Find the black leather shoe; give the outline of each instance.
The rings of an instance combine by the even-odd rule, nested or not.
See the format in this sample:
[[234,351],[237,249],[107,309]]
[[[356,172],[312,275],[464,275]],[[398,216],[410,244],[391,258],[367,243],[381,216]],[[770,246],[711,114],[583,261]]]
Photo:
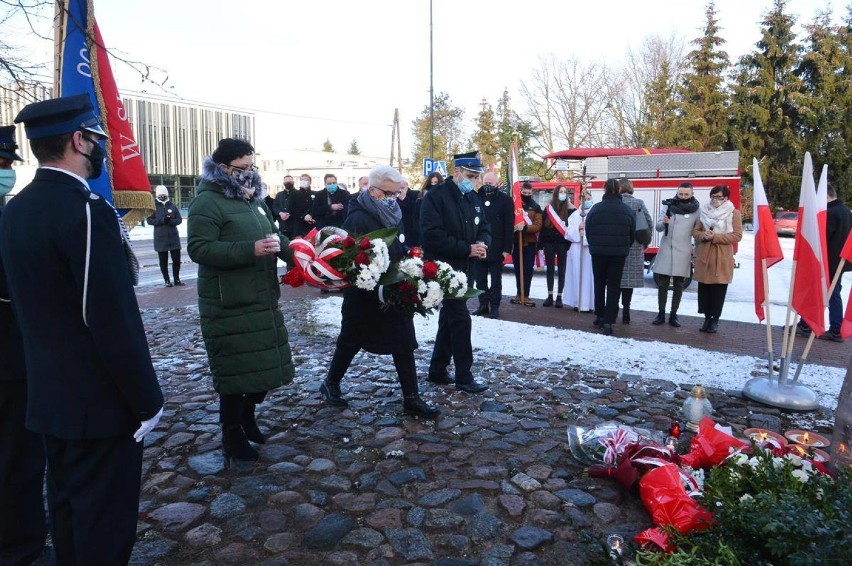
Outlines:
[[669,324],[674,327],[681,327],[681,324],[677,315],[675,314],[671,314],[669,318]]
[[499,319],[500,317],[499,312],[499,308],[497,307],[491,307],[489,317],[492,319]]
[[710,323],[706,331],[706,332],[711,334],[713,333],[717,333],[718,327],[718,318],[714,317],[712,317]]
[[187,285],[183,282],[179,280],[176,280],[174,283],[175,286],[185,286]]
[[434,374],[430,373],[427,377],[427,381],[436,384],[443,385],[447,385],[453,383],[453,381],[446,372],[438,374]]
[[613,332],[612,325],[607,323],[603,323],[601,326],[604,335],[610,336]]
[[630,324],[631,319],[630,315],[630,311],[628,307],[623,309],[622,318],[622,323],[625,324]]
[[558,296],[555,300],[554,304],[555,308],[563,308],[563,302],[561,296]]
[[797,335],[795,336],[806,337],[810,337],[811,331],[809,328],[803,328],[802,326],[798,325],[797,325],[795,334]]
[[543,307],[549,307],[553,306],[554,302],[552,296],[553,295],[548,295],[548,296],[542,304]]
[[173,285],[171,281],[166,281],[165,283],[165,287],[169,288],[173,287]]
[[473,394],[480,393],[489,389],[488,386],[473,380],[469,382],[457,382],[455,385],[456,389],[462,391]]
[[700,328],[699,329],[700,332],[707,332],[711,322],[711,317],[707,316],[705,316],[705,318],[704,322]]
[[403,398],[403,409],[405,413],[412,416],[416,416],[424,418],[435,418],[440,415],[441,411],[422,400],[418,395]]
[[485,305],[481,305],[471,313],[472,315],[479,316],[485,316],[489,314],[489,308],[487,304]]
[[347,407],[349,402],[342,398],[342,393],[339,384],[334,384],[325,380],[321,385],[319,391],[324,398],[326,402],[334,406]]
[[657,317],[652,321],[653,326],[654,325],[661,325],[666,322],[665,321],[665,314],[663,313],[658,313]]
[[259,453],[249,443],[240,424],[223,426],[222,437],[223,452],[226,458],[247,461],[259,460]]
[[601,327],[603,324],[603,317],[596,316],[593,322],[593,325],[597,327]]

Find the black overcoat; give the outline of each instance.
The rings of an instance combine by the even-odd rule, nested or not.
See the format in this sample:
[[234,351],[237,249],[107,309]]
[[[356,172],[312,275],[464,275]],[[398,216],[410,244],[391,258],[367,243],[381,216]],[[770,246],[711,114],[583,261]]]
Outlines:
[[443,182],[430,189],[422,200],[420,225],[421,237],[420,244],[423,248],[425,258],[443,261],[449,264],[455,269],[465,272],[472,283],[471,274],[470,246],[479,241],[491,245],[491,232],[480,197],[473,191],[463,195],[451,176]]
[[291,228],[293,237],[299,237],[303,236],[312,229],[314,225],[306,222],[303,217],[311,213],[312,205],[315,194],[309,188],[301,189],[296,190],[290,195],[289,204],[291,216]]
[[79,180],[61,171],[39,168],[34,179],[5,208],[0,224],[0,277],[5,277],[23,336],[28,383],[27,429],[63,439],[79,440],[131,435],[143,421],[154,417],[163,404],[163,396],[155,374],[126,259],[116,212],[105,200],[92,192]]
[[[330,194],[327,189],[323,189],[317,192],[313,201],[310,213],[316,224],[316,228],[320,229],[327,226],[341,227],[347,215],[348,204],[350,199],[350,194],[345,190],[339,189]],[[331,210],[331,204],[342,204],[344,209],[338,210]]]
[[[378,296],[378,290],[366,291],[352,286],[344,289],[343,296],[341,331],[337,341],[340,346],[354,346],[376,354],[389,354],[410,352],[418,347],[412,317],[393,309],[383,309]],[[361,236],[384,227],[376,216],[363,207],[356,198],[351,198],[349,205],[349,213],[342,227],[354,236]],[[399,233],[395,241],[389,248],[389,255],[391,262],[396,262],[405,257],[406,249],[399,236],[404,234],[402,222],[398,227]]]
[[[23,342],[4,278],[0,276],[0,381],[24,381],[26,376],[24,361],[24,349]],[[2,255],[0,255],[0,272],[3,271]],[[0,209],[0,218],[2,218],[2,209]]]
[[504,253],[511,253],[513,248],[514,218],[514,208],[512,198],[503,192],[498,190],[491,194],[480,192],[480,196],[483,203],[485,216],[491,231],[491,241],[487,253],[487,261],[502,261]]
[[181,249],[181,244],[177,226],[182,223],[182,217],[178,208],[170,199],[164,203],[156,201],[156,208],[154,213],[147,218],[148,225],[154,226],[154,248],[156,252],[167,252],[173,250]]
[[627,205],[622,202],[620,195],[604,195],[601,201],[594,205],[588,214],[585,221],[585,234],[587,238],[591,255],[610,256],[627,256],[634,241],[635,223],[635,213]]

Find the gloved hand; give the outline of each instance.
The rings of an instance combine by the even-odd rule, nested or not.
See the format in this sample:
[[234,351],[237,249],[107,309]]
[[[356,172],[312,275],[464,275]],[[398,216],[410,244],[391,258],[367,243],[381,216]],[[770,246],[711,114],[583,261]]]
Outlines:
[[137,431],[133,435],[136,442],[141,442],[144,436],[153,430],[158,423],[163,413],[163,406],[155,416],[148,420],[141,422],[141,425]]

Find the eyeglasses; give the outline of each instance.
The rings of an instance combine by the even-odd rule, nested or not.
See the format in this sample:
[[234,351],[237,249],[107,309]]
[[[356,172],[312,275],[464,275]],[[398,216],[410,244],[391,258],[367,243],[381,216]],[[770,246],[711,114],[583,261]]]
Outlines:
[[727,197],[718,195],[716,196],[710,196],[711,200],[718,201],[723,201],[727,199]]
[[241,171],[244,172],[257,172],[258,168],[254,165],[253,164],[245,167],[241,167],[233,165],[229,165],[232,169],[236,169]]
[[391,191],[387,191],[380,188],[379,187],[371,186],[370,188],[380,191],[387,198],[396,197],[398,193],[399,192]]

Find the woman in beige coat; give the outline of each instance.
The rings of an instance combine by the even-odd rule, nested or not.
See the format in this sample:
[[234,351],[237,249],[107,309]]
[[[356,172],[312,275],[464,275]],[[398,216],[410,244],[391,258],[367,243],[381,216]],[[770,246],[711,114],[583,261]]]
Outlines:
[[694,227],[693,236],[698,244],[693,277],[698,283],[698,312],[704,314],[705,320],[699,331],[711,333],[716,333],[725,298],[728,284],[733,280],[734,260],[733,244],[742,240],[742,227],[741,214],[730,201],[730,189],[724,185],[717,185],[710,190],[710,202],[702,205],[699,211],[699,218]]

